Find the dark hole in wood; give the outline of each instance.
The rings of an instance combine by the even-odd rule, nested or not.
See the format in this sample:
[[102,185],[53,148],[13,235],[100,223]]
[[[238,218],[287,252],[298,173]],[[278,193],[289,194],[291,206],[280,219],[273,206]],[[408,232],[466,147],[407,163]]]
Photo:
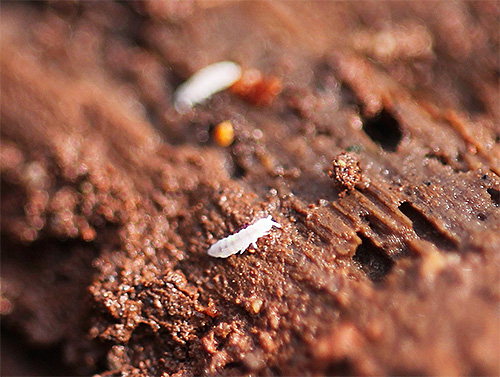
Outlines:
[[428,153],[424,156],[427,158],[434,159],[438,161],[443,165],[445,166],[449,165],[447,158],[443,155],[432,153]]
[[492,200],[495,206],[498,207],[500,206],[500,191],[495,189],[489,188],[487,191],[491,197]]
[[389,112],[384,109],[379,114],[372,118],[366,119],[364,122],[363,129],[368,136],[375,142],[379,144],[385,151],[395,152],[403,136],[399,123]]
[[486,215],[482,213],[478,213],[477,216],[477,217],[480,221],[484,221],[488,218],[487,217]]
[[361,238],[362,242],[357,248],[353,260],[359,263],[362,269],[372,281],[379,282],[389,273],[394,263],[384,251],[384,250],[374,245],[370,239],[359,233],[357,235]]
[[230,172],[233,179],[240,179],[246,176],[247,171],[240,160],[236,157],[231,161],[233,162],[232,171]]
[[246,175],[246,171],[239,165],[236,164],[234,169],[233,171],[232,178],[236,179],[240,179],[244,177]]
[[399,206],[399,210],[409,218],[412,222],[415,233],[420,237],[435,244],[439,248],[445,250],[455,250],[457,247],[456,243],[438,230],[429,220],[408,202],[404,202]]

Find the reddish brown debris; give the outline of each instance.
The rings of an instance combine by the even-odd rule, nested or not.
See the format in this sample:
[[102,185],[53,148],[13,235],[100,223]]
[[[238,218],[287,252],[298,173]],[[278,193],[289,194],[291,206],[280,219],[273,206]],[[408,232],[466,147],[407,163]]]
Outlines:
[[280,79],[276,77],[264,77],[262,73],[255,69],[250,69],[244,71],[240,79],[236,83],[231,86],[230,90],[235,94],[239,96],[249,103],[259,106],[270,106],[276,97],[282,90],[282,83]]
[[362,176],[358,158],[353,154],[342,152],[333,159],[332,164],[332,169],[328,173],[331,178],[344,190],[339,193],[339,196],[343,197],[347,191],[352,191],[357,184],[361,182]]

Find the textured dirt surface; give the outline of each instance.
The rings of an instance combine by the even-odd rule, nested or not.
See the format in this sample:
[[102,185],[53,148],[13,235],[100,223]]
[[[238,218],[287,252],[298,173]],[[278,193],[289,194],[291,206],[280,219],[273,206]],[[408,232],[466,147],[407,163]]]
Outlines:
[[[499,375],[500,159],[499,58],[499,2],[146,2],[96,2],[2,3],[1,25],[1,265],[2,375],[80,374],[161,376],[226,375]],[[209,101],[182,115],[174,111],[172,98],[176,87],[200,68],[220,60],[233,60],[255,75],[231,90],[215,94]],[[224,259],[211,258],[205,253],[212,243],[269,214],[283,226],[258,241],[258,249]],[[356,157],[354,176],[338,176],[350,185],[340,185],[327,174],[343,152]],[[232,143],[222,143],[213,129],[226,120],[233,125]]]

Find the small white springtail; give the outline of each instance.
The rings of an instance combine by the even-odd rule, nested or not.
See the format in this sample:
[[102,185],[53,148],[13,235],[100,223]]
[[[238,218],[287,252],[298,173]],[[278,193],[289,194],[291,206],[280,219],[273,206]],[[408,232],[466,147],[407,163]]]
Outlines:
[[224,61],[212,64],[200,70],[194,74],[185,82],[178,87],[174,95],[174,105],[176,110],[181,113],[187,111],[195,105],[204,101],[216,93],[226,89],[238,81],[242,73],[241,67],[236,63],[229,61]]
[[273,220],[271,215],[270,216],[258,220],[254,223],[236,233],[216,242],[208,250],[208,255],[213,257],[222,258],[226,258],[239,252],[242,253],[252,244],[257,249],[256,241],[260,238],[268,234],[273,226],[281,228],[281,225]]

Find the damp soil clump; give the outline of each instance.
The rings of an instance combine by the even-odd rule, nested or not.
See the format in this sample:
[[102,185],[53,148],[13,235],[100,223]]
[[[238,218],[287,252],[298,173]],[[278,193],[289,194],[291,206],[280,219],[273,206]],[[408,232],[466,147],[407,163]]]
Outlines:
[[335,156],[332,162],[332,169],[328,173],[329,177],[333,179],[336,185],[343,189],[338,196],[344,197],[345,193],[354,189],[362,180],[362,171],[359,165],[359,159],[355,155],[343,152],[336,156]]
[[[2,3],[0,73],[1,248],[2,375],[135,375],[139,376],[194,375],[498,375],[500,232],[500,121],[498,84],[499,44],[497,2],[391,2],[181,2],[52,2]],[[180,114],[174,107],[175,90],[193,74],[209,64],[230,60],[242,66],[244,80]],[[258,240],[256,249],[224,259],[207,256],[209,246],[269,214],[282,228]]]

